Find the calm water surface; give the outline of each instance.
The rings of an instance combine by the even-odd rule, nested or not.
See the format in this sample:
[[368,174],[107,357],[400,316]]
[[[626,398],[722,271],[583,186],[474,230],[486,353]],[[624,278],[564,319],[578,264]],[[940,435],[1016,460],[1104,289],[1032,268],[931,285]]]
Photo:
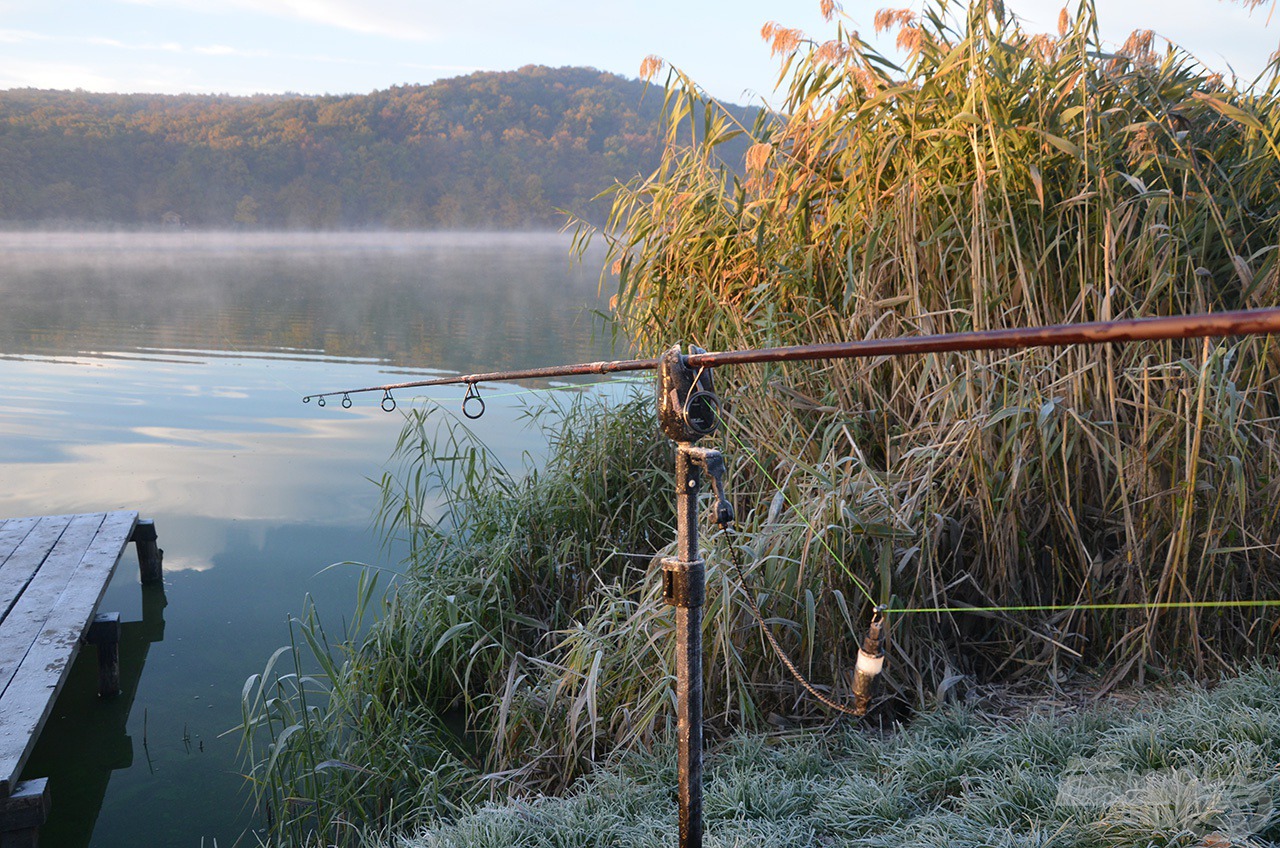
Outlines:
[[[43,847],[255,844],[241,833],[251,824],[236,734],[241,686],[287,638],[286,620],[311,596],[337,630],[352,607],[355,567],[324,568],[344,560],[396,567],[369,527],[379,494],[367,479],[380,476],[403,419],[379,411],[374,394],[358,398],[353,409],[299,403],[308,392],[472,371],[598,359],[612,354],[589,310],[596,307],[599,260],[571,265],[567,237],[558,235],[204,234],[0,234],[0,514],[5,517],[129,508],[155,520],[165,558],[164,592],[142,591],[131,547],[101,607],[122,612],[124,696],[111,704],[96,701],[93,651],[83,652],[24,776],[50,775],[55,810],[42,835]],[[511,463],[542,450],[541,439],[518,420],[519,399],[495,388],[475,429]],[[433,394],[456,410],[462,390],[441,389]]]

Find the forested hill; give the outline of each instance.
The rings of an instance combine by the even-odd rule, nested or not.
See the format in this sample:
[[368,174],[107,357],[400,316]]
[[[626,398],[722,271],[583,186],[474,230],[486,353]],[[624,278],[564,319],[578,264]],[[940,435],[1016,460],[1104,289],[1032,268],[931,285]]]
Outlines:
[[403,86],[362,96],[278,96],[122,95],[23,89],[0,92],[0,224],[190,225],[200,227],[321,228],[545,227],[564,223],[557,207],[584,213],[589,199],[614,181],[653,170],[660,150],[662,90],[593,69],[530,67],[511,72],[483,72],[422,86]]

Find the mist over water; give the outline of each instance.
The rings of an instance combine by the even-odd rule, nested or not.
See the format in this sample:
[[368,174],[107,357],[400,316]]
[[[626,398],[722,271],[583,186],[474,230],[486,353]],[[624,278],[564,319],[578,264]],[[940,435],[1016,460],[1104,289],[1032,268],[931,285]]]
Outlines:
[[556,234],[225,233],[176,232],[172,233],[0,233],[5,310],[0,311],[0,355],[39,356],[142,352],[156,357],[171,351],[269,354],[350,360],[364,357],[393,367],[465,370],[568,361],[597,348],[592,317],[579,307],[596,304],[600,264],[571,262],[567,237]]
[[[101,604],[150,637],[132,706],[103,711],[91,695],[96,672],[91,651],[82,654],[25,775],[51,775],[55,814],[41,836],[44,847],[231,844],[250,822],[235,735],[220,735],[238,723],[240,687],[288,637],[286,622],[311,596],[338,631],[353,602],[355,567],[324,568],[337,561],[367,562],[394,572],[399,553],[382,551],[369,523],[379,496],[375,487],[404,419],[378,409],[378,395],[357,396],[352,409],[300,403],[306,393],[438,375],[604,358],[613,354],[589,310],[599,309],[599,254],[571,265],[568,236],[558,234],[204,233],[56,233],[0,233],[0,514],[6,517],[129,508],[155,520],[167,569],[164,605],[144,608],[131,550]],[[494,387],[486,395],[489,412],[472,426],[513,468],[545,446],[520,415],[523,387]],[[90,720],[114,724],[100,756],[91,755]],[[437,389],[431,395],[456,414],[463,390]],[[396,393],[402,407],[414,402],[412,393]]]

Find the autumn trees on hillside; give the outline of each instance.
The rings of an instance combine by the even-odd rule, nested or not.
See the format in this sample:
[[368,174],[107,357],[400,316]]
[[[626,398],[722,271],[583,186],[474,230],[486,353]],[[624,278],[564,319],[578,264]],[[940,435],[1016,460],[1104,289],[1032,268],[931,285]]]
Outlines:
[[478,73],[422,86],[402,86],[365,95],[229,97],[95,94],[24,89],[0,92],[0,221],[11,225],[55,222],[153,226],[172,212],[188,225],[211,227],[528,227],[560,225],[563,209],[589,215],[589,200],[612,182],[654,169],[661,149],[660,92],[644,96],[643,84],[591,69],[526,67],[514,72]]

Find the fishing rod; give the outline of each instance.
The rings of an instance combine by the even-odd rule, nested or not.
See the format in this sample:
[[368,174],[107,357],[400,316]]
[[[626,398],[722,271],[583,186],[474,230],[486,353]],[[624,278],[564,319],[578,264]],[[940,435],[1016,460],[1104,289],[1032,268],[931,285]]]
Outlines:
[[[1201,337],[1215,337],[1280,333],[1280,307],[1193,315],[1156,317],[929,335],[714,352],[694,351],[683,355],[684,365],[697,369],[740,364],[844,359],[929,353],[1019,349],[1077,344],[1099,344]],[[382,409],[389,412],[397,407],[391,391],[436,386],[467,385],[462,411],[470,418],[479,418],[485,410],[477,388],[478,383],[658,370],[663,358],[652,357],[468,374],[317,393],[302,397],[305,404],[316,398],[320,406],[329,397],[341,396],[344,409],[352,405],[350,395],[383,391]]]
[[[396,408],[392,390],[462,384],[468,386],[462,412],[473,419],[485,412],[477,383],[653,370],[658,372],[658,424],[675,446],[676,554],[661,559],[664,601],[675,608],[677,804],[680,848],[701,848],[703,840],[702,745],[703,688],[702,623],[705,594],[705,563],[699,552],[698,508],[703,479],[709,479],[715,495],[716,524],[729,533],[735,514],[725,489],[725,460],[720,451],[695,444],[718,428],[719,402],[712,385],[712,369],[717,366],[753,363],[825,360],[946,352],[1019,349],[1074,344],[1102,344],[1168,339],[1280,333],[1280,308],[944,334],[708,353],[694,346],[685,353],[678,344],[656,358],[604,361],[437,378],[313,394],[302,398],[306,402],[341,395],[344,409],[352,405],[350,394],[383,391],[382,408],[389,412]],[[756,604],[751,606],[776,651],[807,690],[832,707],[859,717],[867,713],[873,685],[883,667],[888,631],[884,607],[876,607],[854,671],[854,706],[850,709],[821,695],[803,678],[772,637]],[[735,555],[734,563],[741,575],[741,564]]]

